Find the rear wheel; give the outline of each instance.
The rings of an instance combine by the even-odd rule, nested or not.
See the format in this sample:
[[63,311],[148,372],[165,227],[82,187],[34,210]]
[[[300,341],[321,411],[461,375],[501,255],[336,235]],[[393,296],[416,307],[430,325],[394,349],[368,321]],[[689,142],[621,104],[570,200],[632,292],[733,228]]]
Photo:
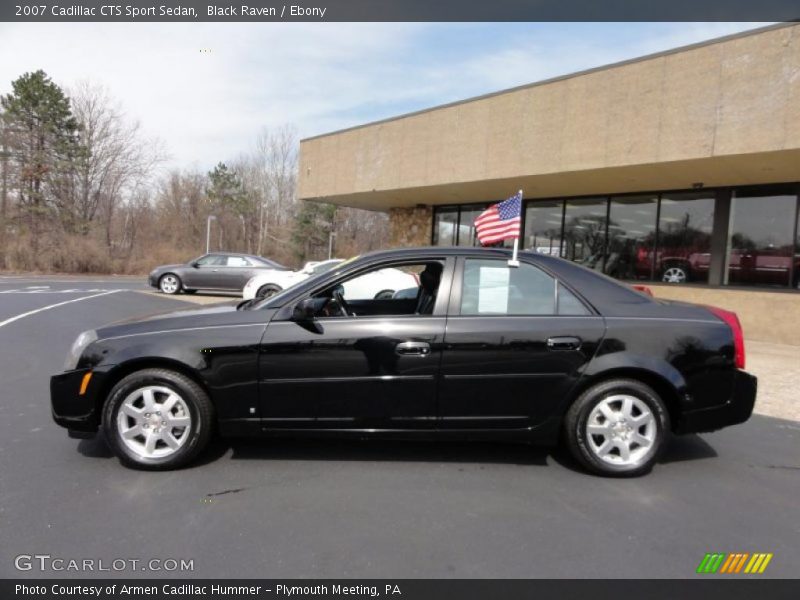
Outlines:
[[662,452],[669,427],[669,416],[663,402],[653,389],[643,383],[632,379],[613,379],[596,384],[583,392],[570,408],[565,419],[566,440],[570,450],[577,460],[593,473],[607,476],[626,477],[638,476],[649,472]]
[[256,299],[264,299],[273,296],[279,292],[283,289],[281,287],[275,284],[267,284],[262,286],[257,290],[256,295]]
[[181,279],[176,275],[172,273],[166,273],[159,280],[159,288],[163,293],[173,295],[178,293],[181,291],[182,285]]
[[131,374],[122,379],[112,390],[105,405],[103,415],[103,428],[106,440],[124,465],[135,468],[153,470],[173,469],[186,465],[206,446],[210,438],[213,419],[213,408],[205,391],[195,382],[182,374],[164,369],[145,369]]

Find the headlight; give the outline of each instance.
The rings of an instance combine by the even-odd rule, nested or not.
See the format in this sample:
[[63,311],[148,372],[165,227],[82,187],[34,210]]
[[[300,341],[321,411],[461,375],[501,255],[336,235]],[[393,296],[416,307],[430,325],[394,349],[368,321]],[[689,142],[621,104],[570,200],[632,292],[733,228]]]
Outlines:
[[78,335],[71,347],[64,365],[64,370],[67,371],[75,369],[82,354],[88,345],[98,339],[97,334],[95,330],[87,330]]

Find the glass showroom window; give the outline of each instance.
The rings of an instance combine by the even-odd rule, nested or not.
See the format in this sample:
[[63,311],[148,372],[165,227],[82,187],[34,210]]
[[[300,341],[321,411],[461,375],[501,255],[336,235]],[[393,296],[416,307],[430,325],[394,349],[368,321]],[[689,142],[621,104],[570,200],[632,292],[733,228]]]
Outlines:
[[648,279],[652,278],[653,250],[655,243],[657,212],[657,197],[649,196],[612,197],[609,211],[608,232],[608,250],[603,272],[613,277],[623,279]]
[[457,245],[462,246],[478,246],[479,244],[476,235],[474,224],[475,219],[488,207],[485,205],[468,205],[461,207],[459,220]]
[[715,199],[714,192],[685,193],[663,194],[661,200],[658,241],[658,248],[655,258],[655,277],[667,283],[708,282],[711,253],[711,239],[713,226]]
[[789,286],[793,263],[796,262],[794,247],[794,231],[797,215],[797,196],[794,190],[781,186],[766,188],[744,188],[735,190],[731,207],[731,224],[729,230],[727,283],[735,285]]
[[456,241],[458,218],[458,207],[447,207],[445,208],[438,208],[435,210],[434,221],[433,245],[438,246],[454,246]]
[[564,243],[562,254],[565,258],[581,263],[590,268],[601,270],[604,262],[606,233],[607,199],[577,199],[567,201],[565,210]]
[[525,228],[522,246],[527,249],[533,250],[539,253],[555,256],[561,256],[562,238],[562,230],[564,202],[560,200],[556,201],[533,201],[528,203],[525,210]]

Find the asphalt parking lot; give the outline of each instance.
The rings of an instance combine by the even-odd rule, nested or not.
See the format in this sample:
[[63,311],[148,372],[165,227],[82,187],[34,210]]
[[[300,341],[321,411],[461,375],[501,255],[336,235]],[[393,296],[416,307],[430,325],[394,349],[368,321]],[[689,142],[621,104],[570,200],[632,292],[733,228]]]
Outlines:
[[[49,375],[60,370],[69,346],[80,331],[116,320],[192,306],[181,300],[149,294],[139,278],[0,278],[0,577],[89,576],[93,573],[19,572],[13,566],[17,554],[47,554],[68,559],[161,558],[194,559],[194,572],[174,576],[219,577],[384,577],[389,578],[486,577],[692,577],[705,552],[773,552],[774,557],[763,577],[796,577],[800,570],[800,523],[797,510],[800,485],[800,423],[757,415],[746,424],[717,433],[673,439],[667,454],[650,476],[632,480],[601,479],[583,474],[563,452],[506,444],[303,441],[216,442],[196,466],[177,472],[155,473],[126,470],[112,457],[102,440],[73,440],[49,418]],[[154,575],[125,570],[122,576]]]

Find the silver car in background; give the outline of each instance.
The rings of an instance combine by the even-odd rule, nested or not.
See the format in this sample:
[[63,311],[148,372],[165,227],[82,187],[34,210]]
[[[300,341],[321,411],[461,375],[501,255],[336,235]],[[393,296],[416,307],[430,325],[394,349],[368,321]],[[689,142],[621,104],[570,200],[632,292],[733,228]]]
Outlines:
[[248,281],[260,272],[266,270],[288,271],[288,268],[274,261],[258,256],[246,254],[222,252],[214,252],[199,257],[185,264],[166,265],[157,267],[148,275],[148,284],[167,294],[194,293],[199,289],[208,290],[241,292]]

